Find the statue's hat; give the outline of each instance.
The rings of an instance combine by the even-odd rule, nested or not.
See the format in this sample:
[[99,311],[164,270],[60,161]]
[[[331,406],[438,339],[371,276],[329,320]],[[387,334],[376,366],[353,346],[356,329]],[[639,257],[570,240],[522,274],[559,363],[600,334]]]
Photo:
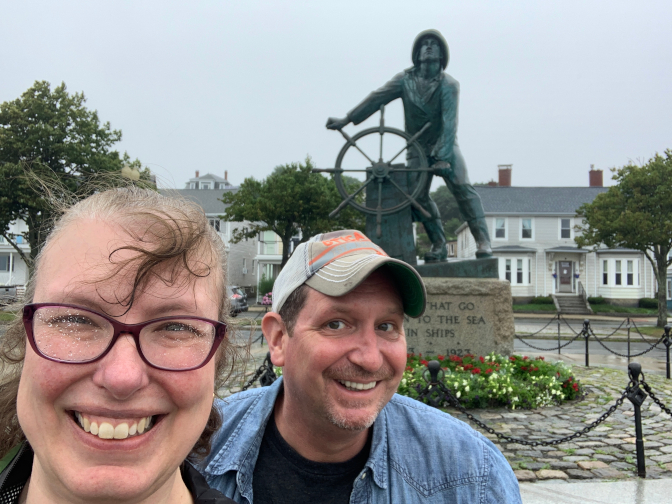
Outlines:
[[419,47],[423,39],[431,36],[435,38],[439,41],[442,50],[441,61],[442,68],[445,70],[449,61],[449,50],[447,42],[438,30],[430,29],[423,31],[417,35],[413,44],[412,55],[412,60],[414,65],[418,66]]

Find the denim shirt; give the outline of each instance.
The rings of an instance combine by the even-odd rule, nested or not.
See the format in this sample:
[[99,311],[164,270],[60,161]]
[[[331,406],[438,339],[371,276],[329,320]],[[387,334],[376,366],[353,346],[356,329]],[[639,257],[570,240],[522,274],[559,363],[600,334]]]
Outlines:
[[[379,415],[374,424],[370,455],[364,468],[353,483],[350,504],[384,503],[521,504],[518,483],[506,459],[490,441],[467,425],[447,414],[412,399],[395,394]],[[210,485],[241,504],[253,504],[252,478],[264,431],[282,385],[282,379],[278,379],[272,386],[242,392],[217,402],[223,417],[223,425],[213,441],[212,451],[200,467]]]

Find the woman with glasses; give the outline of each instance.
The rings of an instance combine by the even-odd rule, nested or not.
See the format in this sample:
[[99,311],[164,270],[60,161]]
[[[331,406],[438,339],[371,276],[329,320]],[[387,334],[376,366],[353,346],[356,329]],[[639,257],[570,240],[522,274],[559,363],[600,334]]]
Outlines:
[[210,439],[222,421],[213,405],[214,391],[223,383],[227,362],[226,318],[229,314],[224,246],[199,207],[180,199],[164,197],[155,192],[131,187],[100,192],[67,209],[55,224],[36,261],[21,314],[0,339],[0,499],[0,503],[132,502],[137,503],[233,503],[209,486],[188,461],[197,461],[209,452]]

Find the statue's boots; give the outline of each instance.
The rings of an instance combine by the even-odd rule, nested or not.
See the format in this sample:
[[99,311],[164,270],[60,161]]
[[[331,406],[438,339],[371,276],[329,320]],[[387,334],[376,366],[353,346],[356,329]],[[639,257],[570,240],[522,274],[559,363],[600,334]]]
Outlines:
[[479,218],[468,221],[468,225],[473,236],[477,244],[476,258],[483,258],[492,257],[492,252],[490,239],[487,225],[484,218]]
[[435,219],[435,220],[424,222],[423,224],[427,233],[428,237],[432,244],[430,251],[425,254],[424,258],[426,263],[441,262],[447,260],[447,251],[445,234],[440,219]]

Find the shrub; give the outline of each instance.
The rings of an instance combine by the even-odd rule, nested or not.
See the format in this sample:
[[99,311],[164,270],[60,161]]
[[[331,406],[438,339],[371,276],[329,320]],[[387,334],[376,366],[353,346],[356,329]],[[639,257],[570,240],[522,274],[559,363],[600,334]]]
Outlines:
[[588,297],[587,299],[590,304],[605,304],[605,298],[602,296],[596,296],[594,297]]
[[561,362],[555,363],[547,363],[543,357],[533,358],[517,355],[508,357],[492,353],[486,356],[476,356],[468,354],[462,357],[452,355],[448,357],[441,355],[436,357],[408,354],[406,369],[397,393],[416,399],[427,383],[422,376],[428,361],[435,359],[440,361],[444,374],[444,382],[446,386],[465,408],[501,407],[518,408],[536,408],[560,404],[564,401],[574,399],[583,394],[583,387],[573,376],[570,368]]
[[267,278],[265,274],[262,274],[262,276],[259,282],[258,287],[258,292],[264,294],[272,291],[275,279],[271,278]]
[[654,309],[658,309],[658,300],[653,298],[641,298],[639,301],[639,308]]
[[535,296],[530,302],[530,304],[550,304],[550,305],[554,304],[554,302],[551,296]]

